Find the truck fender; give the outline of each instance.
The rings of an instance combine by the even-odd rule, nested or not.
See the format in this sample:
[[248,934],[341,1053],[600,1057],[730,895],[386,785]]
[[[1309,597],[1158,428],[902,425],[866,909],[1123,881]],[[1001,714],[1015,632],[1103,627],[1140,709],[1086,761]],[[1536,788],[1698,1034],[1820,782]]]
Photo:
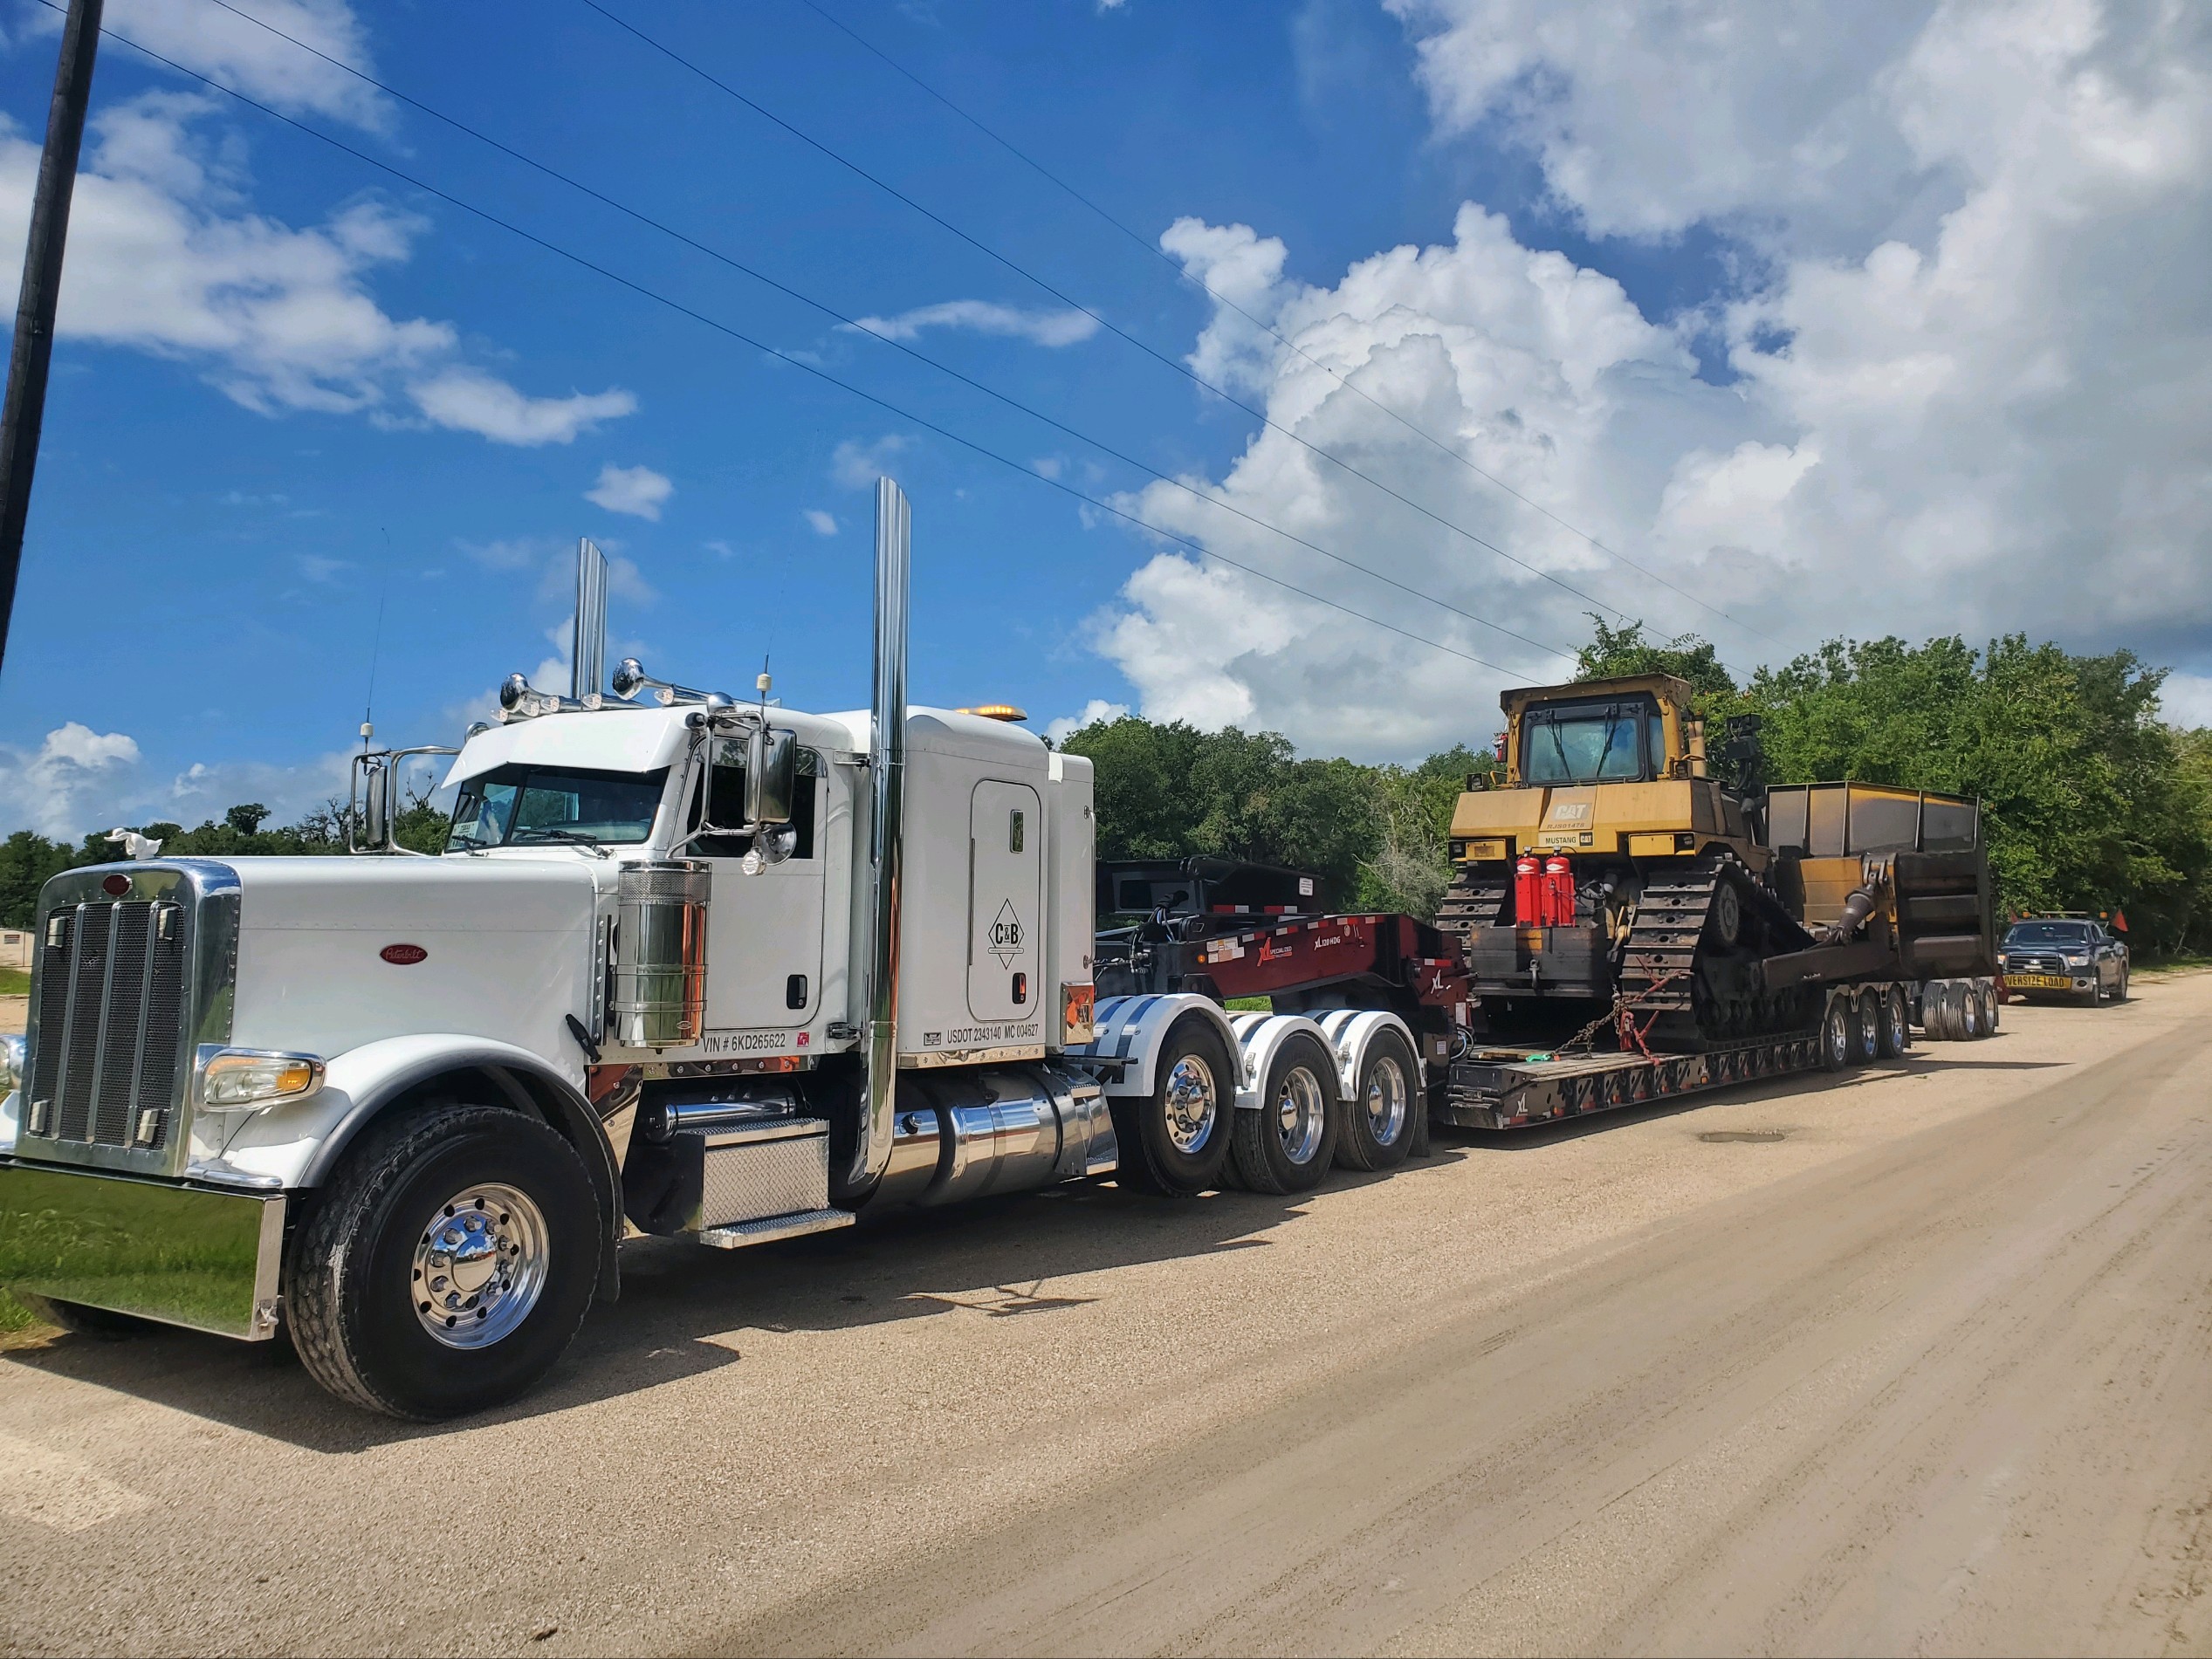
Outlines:
[[239,1171],[278,1178],[289,1190],[323,1185],[353,1141],[382,1114],[420,1087],[446,1077],[466,1078],[485,1104],[503,1104],[541,1115],[575,1146],[591,1177],[604,1223],[600,1295],[611,1301],[618,1292],[616,1251],[622,1231],[619,1167],[615,1153],[598,1115],[577,1085],[542,1056],[517,1045],[486,1038],[457,1034],[427,1033],[380,1039],[350,1050],[329,1060],[323,1087],[303,1101],[254,1114],[225,1148],[223,1160]]
[[1369,1051],[1377,1035],[1385,1031],[1397,1032],[1414,1058],[1418,1073],[1413,1082],[1417,1091],[1425,1091],[1428,1083],[1426,1063],[1422,1056],[1422,1047],[1407,1023],[1396,1013],[1382,1010],[1335,1010],[1314,1016],[1339,1064],[1343,1098],[1353,1099]]
[[[1337,1052],[1324,1029],[1313,1018],[1304,1015],[1265,1014],[1255,1011],[1229,1015],[1245,1076],[1236,1098],[1237,1107],[1245,1110],[1259,1110],[1264,1104],[1261,1095],[1270,1067],[1281,1044],[1298,1034],[1312,1034],[1333,1057]],[[1347,1092],[1340,1086],[1339,1099]]]
[[1240,1049],[1228,1016],[1212,1000],[1196,993],[1182,992],[1109,997],[1098,1000],[1094,1016],[1092,1042],[1065,1050],[1068,1061],[1096,1063],[1103,1092],[1108,1097],[1149,1096],[1154,1087],[1158,1055],[1169,1032],[1180,1019],[1190,1016],[1206,1020],[1218,1032],[1229,1054],[1236,1056]]

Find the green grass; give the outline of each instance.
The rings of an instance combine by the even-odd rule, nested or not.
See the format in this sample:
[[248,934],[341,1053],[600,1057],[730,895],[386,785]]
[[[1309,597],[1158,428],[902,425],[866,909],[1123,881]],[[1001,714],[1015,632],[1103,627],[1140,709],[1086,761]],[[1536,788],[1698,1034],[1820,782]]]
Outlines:
[[2191,952],[2178,952],[2170,954],[2144,954],[2133,959],[2131,971],[2138,976],[2155,977],[2199,971],[2212,968],[2212,956]]
[[0,966],[0,995],[27,995],[30,989],[30,976],[28,970]]
[[1248,1011],[1270,1012],[1274,1010],[1271,998],[1263,997],[1230,998],[1226,1004],[1229,1011]]
[[3,1292],[0,1292],[0,1347],[17,1346],[24,1340],[35,1340],[51,1330],[40,1318]]

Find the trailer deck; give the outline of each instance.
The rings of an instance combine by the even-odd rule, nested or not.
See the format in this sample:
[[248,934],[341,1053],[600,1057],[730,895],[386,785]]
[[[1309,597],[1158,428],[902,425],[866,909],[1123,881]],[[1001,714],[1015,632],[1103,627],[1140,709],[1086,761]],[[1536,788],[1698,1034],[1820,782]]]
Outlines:
[[1495,1130],[1515,1128],[1700,1093],[1710,1089],[1817,1069],[1820,1065],[1818,1032],[1809,1031],[1740,1042],[1690,1054],[1597,1052],[1564,1055],[1540,1047],[1484,1045],[1452,1065],[1442,1103],[1432,1109],[1436,1120],[1460,1128]]

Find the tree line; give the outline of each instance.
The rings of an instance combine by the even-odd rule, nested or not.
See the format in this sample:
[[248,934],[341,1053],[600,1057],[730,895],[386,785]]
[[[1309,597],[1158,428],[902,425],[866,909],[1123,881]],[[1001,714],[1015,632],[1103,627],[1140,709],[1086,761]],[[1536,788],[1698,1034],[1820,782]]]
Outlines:
[[[2165,675],[2126,650],[2083,655],[2010,634],[1976,650],[1961,639],[1836,641],[1737,682],[1709,642],[1692,635],[1654,641],[1639,623],[1614,627],[1596,618],[1592,639],[1577,655],[1579,679],[1660,671],[1687,680],[1714,734],[1729,716],[1757,716],[1769,783],[1858,780],[1979,798],[1998,902],[2002,910],[2121,910],[2137,948],[2161,951],[2212,947],[2212,730],[2176,729],[2163,719],[2159,694]],[[1409,767],[1298,758],[1280,735],[1194,728],[1125,716],[1074,732],[1063,745],[1096,765],[1100,856],[1118,859],[1214,853],[1291,865],[1324,874],[1339,905],[1432,915],[1450,876],[1446,844],[1453,803],[1470,775],[1495,768],[1490,751],[1458,745]],[[1487,738],[1501,716],[1470,708],[1467,728]]]
[[[1759,716],[1770,782],[1852,779],[1979,797],[2000,905],[2013,910],[2125,910],[2137,947],[2160,951],[2212,947],[2212,730],[2176,729],[2163,719],[2159,694],[2165,674],[2124,650],[2085,656],[2011,634],[1975,650],[1961,639],[1836,641],[1737,682],[1708,642],[1691,635],[1656,641],[1637,623],[1614,628],[1599,620],[1577,662],[1580,678],[1664,670],[1690,682],[1712,731],[1735,714]],[[1450,876],[1446,845],[1453,803],[1471,776],[1495,769],[1487,742],[1499,718],[1492,710],[1468,709],[1467,729],[1484,747],[1453,746],[1410,766],[1298,756],[1282,735],[1120,717],[1075,731],[1062,746],[1094,761],[1101,857],[1161,859],[1206,853],[1288,865],[1322,874],[1336,905],[1432,916]],[[292,826],[266,828],[267,808],[249,802],[192,829],[162,822],[139,826],[170,855],[343,853],[347,807],[333,800]],[[59,870],[121,855],[100,833],[74,846],[23,830],[0,842],[0,925],[28,925],[43,881]],[[401,843],[428,852],[443,845],[445,817],[418,796],[399,817]]]

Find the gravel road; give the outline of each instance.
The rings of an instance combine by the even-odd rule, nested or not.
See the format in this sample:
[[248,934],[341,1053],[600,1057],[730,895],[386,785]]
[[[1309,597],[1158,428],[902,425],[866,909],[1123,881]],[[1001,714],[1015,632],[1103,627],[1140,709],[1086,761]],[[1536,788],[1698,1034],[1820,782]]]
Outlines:
[[0,1354],[0,1649],[32,1652],[1283,1651],[2203,1651],[2212,1645],[2212,976],[2144,984],[2121,1009],[2009,1009],[2003,1033],[1804,1088],[1774,1087],[1524,1138],[1452,1138],[1427,1162],[1292,1203],[1239,1195],[1165,1206],[1094,1187],[917,1217],[732,1256],[656,1240],[628,1254],[622,1301],[597,1313],[547,1388],[490,1418],[427,1431],[355,1416],[325,1401],[278,1353],[175,1333]]

